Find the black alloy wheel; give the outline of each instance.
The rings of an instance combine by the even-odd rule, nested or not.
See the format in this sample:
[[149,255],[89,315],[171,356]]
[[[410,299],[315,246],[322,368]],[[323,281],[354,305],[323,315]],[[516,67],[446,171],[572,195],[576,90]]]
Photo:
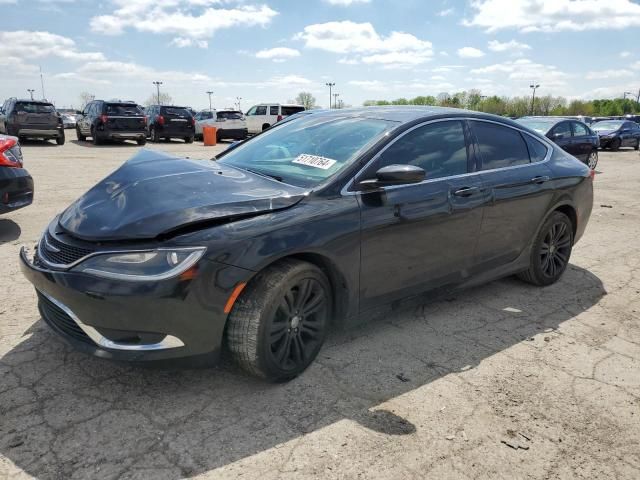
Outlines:
[[547,219],[540,230],[532,246],[529,269],[517,275],[523,280],[536,285],[544,286],[553,284],[560,278],[568,266],[573,244],[573,225],[567,215],[556,210]]
[[295,260],[283,260],[259,273],[247,286],[238,300],[228,318],[226,336],[228,347],[235,361],[249,373],[277,382],[290,380],[306,369],[316,357],[326,336],[332,302],[331,288],[326,276],[319,268],[306,262]]

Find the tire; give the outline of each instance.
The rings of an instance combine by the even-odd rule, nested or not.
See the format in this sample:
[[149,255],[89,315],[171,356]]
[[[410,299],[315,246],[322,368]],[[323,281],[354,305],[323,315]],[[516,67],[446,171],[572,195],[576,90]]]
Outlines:
[[598,154],[597,150],[593,150],[589,155],[586,162],[587,166],[592,170],[595,170],[598,162]]
[[185,137],[184,139],[185,143],[189,144],[193,143],[194,139],[194,136],[189,136],[191,137]]
[[86,136],[85,136],[81,133],[79,128],[76,125],[76,129],[77,139],[79,141],[86,141]]
[[262,131],[264,131],[269,128],[270,128],[271,125],[266,123],[262,125]]
[[[274,382],[281,382],[293,379],[307,368],[316,357],[325,339],[332,305],[331,287],[326,276],[318,267],[306,262],[295,260],[284,260],[267,268],[251,280],[236,303],[227,321],[226,340],[233,359],[248,373]],[[300,315],[298,308],[307,309],[307,315]]]
[[639,149],[640,151],[640,140],[639,138],[636,142],[635,147],[634,145],[634,150],[638,151]]
[[93,145],[99,145],[103,142],[99,138],[94,128],[91,129],[91,133],[92,141]]
[[56,138],[56,144],[60,146],[64,145],[65,143],[65,137],[64,132],[63,134],[57,137]]
[[573,244],[573,226],[570,219],[563,213],[557,211],[552,213],[542,226],[534,242],[531,254],[529,269],[518,274],[519,278],[529,283],[539,286],[545,286],[553,284],[562,276],[569,262]]
[[142,137],[144,138],[138,138],[137,141],[137,145],[142,146],[146,145],[146,138]]
[[156,143],[160,141],[160,138],[157,131],[156,131],[155,127],[150,127],[150,133],[149,135],[152,142]]
[[618,138],[614,138],[609,144],[609,148],[614,151],[616,151],[620,149],[621,145],[621,140]]

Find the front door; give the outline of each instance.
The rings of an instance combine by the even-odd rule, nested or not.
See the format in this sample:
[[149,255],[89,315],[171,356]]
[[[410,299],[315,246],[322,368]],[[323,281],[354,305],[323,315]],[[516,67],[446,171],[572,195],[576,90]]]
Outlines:
[[590,133],[584,124],[577,122],[571,122],[573,133],[573,142],[576,153],[572,155],[582,161],[586,161],[593,148]]
[[482,206],[486,200],[479,174],[470,173],[474,164],[469,146],[465,123],[461,121],[437,121],[420,126],[403,135],[388,147],[358,179],[374,178],[377,169],[394,164],[408,164],[422,167],[426,172],[426,180],[417,184],[387,187],[371,192],[359,192],[357,196],[361,210],[361,249],[360,306],[361,310],[383,305],[396,299],[431,289],[461,282],[468,274],[474,263],[474,252],[482,217]]

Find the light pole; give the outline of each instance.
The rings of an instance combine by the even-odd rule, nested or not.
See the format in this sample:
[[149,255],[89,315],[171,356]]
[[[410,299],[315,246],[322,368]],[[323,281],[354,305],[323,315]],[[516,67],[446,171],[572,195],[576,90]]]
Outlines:
[[624,92],[623,97],[624,100],[626,100],[627,95],[629,95],[633,96],[635,94],[632,92]]
[[332,87],[333,87],[337,84],[330,82],[324,84],[329,87],[329,109],[331,109],[332,93]]
[[335,93],[333,94],[334,100],[334,108],[337,109],[337,99],[339,95],[339,93]]
[[530,87],[533,91],[532,96],[531,111],[531,115],[534,115],[535,101],[535,95],[536,89],[537,89],[541,86],[538,84],[531,84]]
[[241,103],[242,97],[238,97],[240,96],[236,97],[238,108],[239,111],[242,112],[241,107]]
[[159,87],[164,83],[160,81],[154,81],[152,82],[155,86],[156,84],[157,92],[157,102],[159,106],[160,104],[160,98]]
[[31,100],[34,100],[33,93],[34,95],[35,89],[27,89],[27,90],[30,94]]
[[213,108],[211,106],[211,95],[213,95],[213,92],[211,91],[206,92],[207,95],[209,95],[209,110],[213,110]]

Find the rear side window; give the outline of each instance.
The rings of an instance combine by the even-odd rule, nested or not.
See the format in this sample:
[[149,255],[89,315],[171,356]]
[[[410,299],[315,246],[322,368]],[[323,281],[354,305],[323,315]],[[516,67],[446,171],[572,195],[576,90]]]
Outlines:
[[242,119],[242,113],[238,111],[228,111],[224,112],[218,112],[217,114],[217,118],[219,119],[232,120],[237,120]]
[[538,162],[543,161],[546,157],[548,150],[546,146],[541,142],[526,134],[522,136],[524,137],[528,148],[531,162]]
[[270,115],[279,115],[279,107],[277,106],[270,106]]
[[49,104],[37,103],[21,102],[17,102],[15,110],[19,113],[55,113],[55,109],[53,105]]
[[427,179],[439,178],[467,173],[468,158],[463,123],[459,121],[443,121],[419,127],[400,138],[382,153],[376,168],[380,168],[394,164],[404,164],[417,166],[425,170]]
[[584,136],[588,135],[588,132],[585,126],[577,122],[573,122],[573,128],[574,136],[578,137],[580,136]]
[[306,109],[302,106],[283,106],[281,107],[282,111],[282,115],[285,116],[294,115],[292,114],[298,113],[305,110]]
[[256,108],[255,115],[266,115],[267,109],[267,107],[265,106],[259,106],[257,107]]
[[133,104],[105,104],[105,112],[107,115],[122,116],[137,116],[142,114],[138,106]]
[[486,122],[471,121],[472,128],[476,137],[482,161],[482,170],[488,170],[526,164],[530,163],[529,154],[526,144],[519,131],[508,127]]

